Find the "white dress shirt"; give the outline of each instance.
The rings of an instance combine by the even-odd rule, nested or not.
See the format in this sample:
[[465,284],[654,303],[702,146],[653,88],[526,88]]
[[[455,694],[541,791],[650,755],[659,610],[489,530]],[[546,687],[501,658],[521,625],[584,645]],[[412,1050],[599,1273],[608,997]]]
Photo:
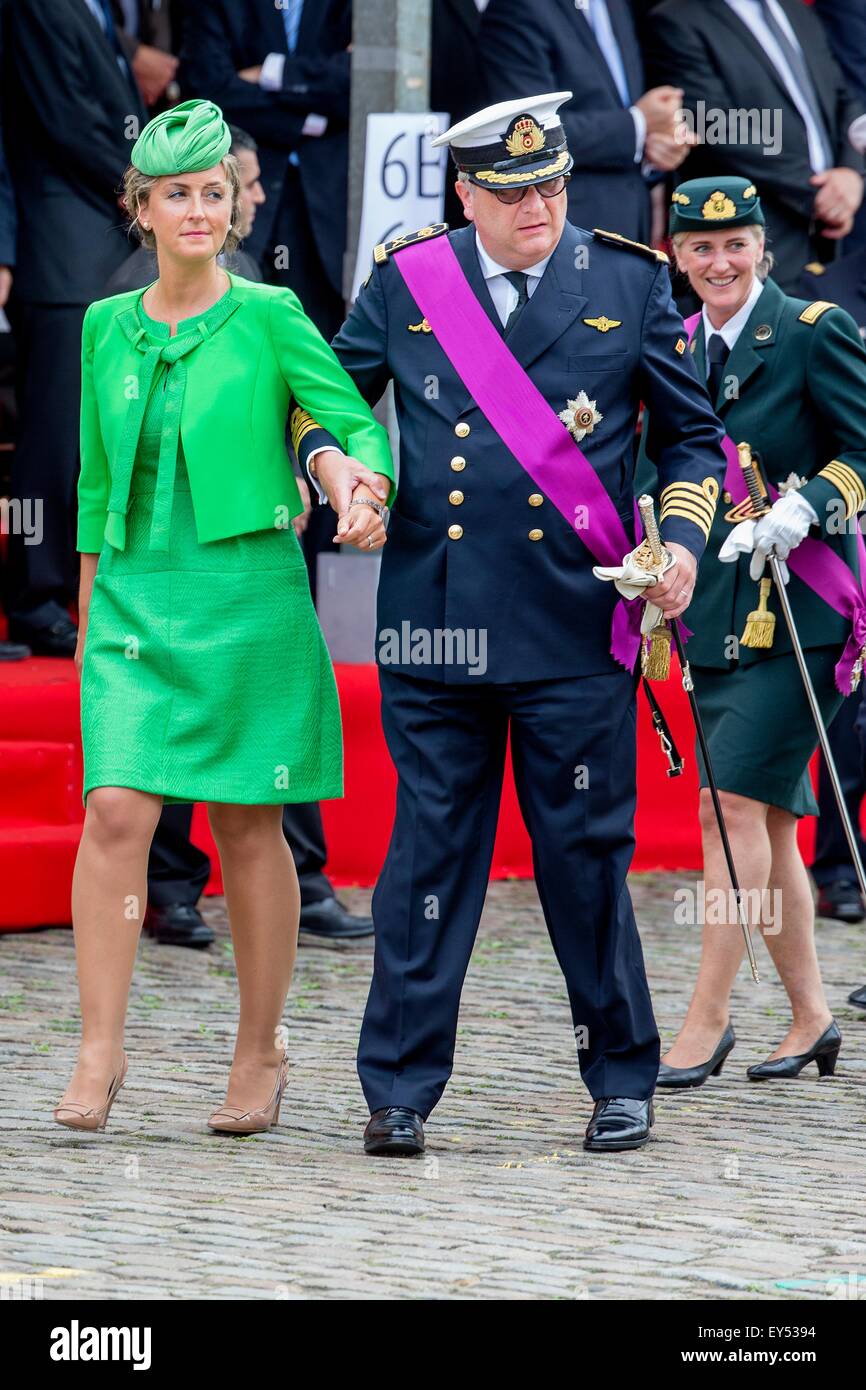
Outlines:
[[[759,4],[752,0],[726,0],[727,4],[751,31],[781,78],[806,127],[810,164],[814,173],[821,172],[828,167],[824,141],[788,63],[775,37],[764,21]],[[787,35],[793,45],[802,52],[802,48],[787,16],[777,0],[769,0],[770,7],[777,22]]]
[[[484,247],[476,230],[476,247],[483,275],[498,315],[504,327],[518,302],[518,292],[505,276],[510,273],[509,268],[495,262]],[[551,257],[550,255],[527,269],[527,292],[530,299],[535,292]]]
[[[764,288],[764,283],[754,275],[752,286],[746,300],[740,309],[720,328],[713,327],[708,315],[706,303],[702,307],[702,314],[705,336],[705,344],[709,343],[709,337],[713,334],[719,334],[723,339],[730,352],[733,349],[750,316],[753,309]],[[707,375],[709,372],[709,364],[707,360]]]

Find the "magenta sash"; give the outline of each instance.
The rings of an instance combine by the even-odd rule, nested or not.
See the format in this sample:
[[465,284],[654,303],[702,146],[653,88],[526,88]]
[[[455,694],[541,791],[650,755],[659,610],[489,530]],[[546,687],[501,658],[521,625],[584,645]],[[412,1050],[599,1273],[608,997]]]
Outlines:
[[[588,459],[514,356],[472,291],[446,236],[405,247],[394,260],[411,294],[462,382],[504,444],[577,534],[600,566],[619,566],[632,544],[613,503]],[[641,601],[620,599],[613,613],[611,655],[630,672],[634,667],[640,643]],[[584,512],[590,524],[583,527]]]
[[[832,608],[850,622],[852,630],[835,671],[836,687],[844,695],[851,694],[851,676],[854,664],[866,642],[866,598],[862,586],[866,576],[866,547],[858,524],[856,531],[857,551],[861,578],[859,582],[843,559],[821,540],[807,537],[789,554],[786,563],[790,570]],[[748,494],[734,441],[726,434],[722,442],[727,462],[725,487],[736,504],[744,501]],[[701,317],[700,311],[684,321],[690,343]],[[768,494],[773,502],[778,498],[779,493],[767,479]]]

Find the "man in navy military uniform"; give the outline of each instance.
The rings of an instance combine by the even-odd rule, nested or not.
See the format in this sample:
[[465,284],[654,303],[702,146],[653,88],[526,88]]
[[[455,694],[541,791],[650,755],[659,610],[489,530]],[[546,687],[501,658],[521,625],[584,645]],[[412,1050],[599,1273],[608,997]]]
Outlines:
[[[461,378],[404,280],[398,263],[411,245],[448,233],[444,224],[376,248],[373,269],[333,347],[367,400],[375,403],[393,378],[401,439],[399,485],[383,557],[378,599],[378,649],[384,730],[400,781],[390,850],[373,899],[376,939],[374,973],[359,1046],[359,1073],[372,1116],[364,1136],[367,1153],[419,1153],[424,1145],[423,1122],[444,1091],[452,1066],[461,989],[487,890],[509,729],[518,796],[533,845],[535,875],[547,926],[567,984],[582,1076],[596,1103],[584,1146],[599,1151],[639,1147],[648,1137],[660,1049],[626,877],[632,855],[635,802],[635,676],[611,656],[611,621],[617,594],[593,577],[588,535],[605,509],[596,503],[581,523],[561,513],[499,436]],[[445,135],[460,173],[458,192],[471,225],[448,235],[474,313],[506,340],[509,369],[541,393],[540,410],[571,413],[574,471],[584,467],[604,485],[613,521],[633,544],[633,440],[640,399],[651,405],[663,486],[661,534],[677,562],[647,594],[670,616],[685,611],[724,472],[720,428],[696,375],[671,295],[665,255],[605,232],[588,233],[567,223],[565,189],[572,162],[556,110],[568,93],[498,104],[461,123]],[[297,413],[292,426],[302,460],[317,451],[310,473],[343,518],[349,505],[380,505],[357,462],[324,447],[332,442],[310,417]],[[461,314],[458,295],[445,312]]]

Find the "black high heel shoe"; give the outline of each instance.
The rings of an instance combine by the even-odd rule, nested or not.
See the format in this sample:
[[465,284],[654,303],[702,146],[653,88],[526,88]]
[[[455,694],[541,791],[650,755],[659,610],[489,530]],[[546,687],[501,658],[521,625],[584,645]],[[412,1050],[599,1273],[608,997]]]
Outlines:
[[716,1076],[720,1075],[725,1060],[735,1044],[735,1034],[729,1023],[712,1055],[705,1063],[685,1068],[676,1068],[664,1063],[660,1064],[656,1087],[671,1089],[696,1087],[702,1085],[711,1075]]
[[769,1060],[748,1068],[746,1073],[750,1080],[785,1079],[796,1077],[810,1062],[815,1061],[820,1076],[833,1075],[842,1040],[841,1033],[834,1019],[812,1047],[806,1053],[782,1057],[774,1060]]

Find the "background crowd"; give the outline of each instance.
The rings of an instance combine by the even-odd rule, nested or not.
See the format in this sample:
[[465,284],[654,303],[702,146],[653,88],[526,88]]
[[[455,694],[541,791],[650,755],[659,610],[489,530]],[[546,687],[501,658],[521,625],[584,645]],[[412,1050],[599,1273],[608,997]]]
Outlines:
[[[346,247],[352,0],[9,0],[0,0],[0,304],[9,322],[0,336],[0,497],[41,501],[41,542],[27,545],[19,529],[1,537],[0,586],[8,640],[0,641],[0,660],[74,654],[77,559],[74,542],[81,324],[90,301],[155,279],[152,255],[129,239],[119,191],[132,140],[146,118],[188,96],[217,101],[231,125],[243,175],[246,236],[228,265],[246,277],[290,286],[327,339],[344,320],[343,269]],[[682,179],[731,173],[749,177],[760,190],[775,262],[773,277],[785,292],[840,302],[866,333],[866,214],[862,201],[866,100],[866,2],[860,0],[500,0],[433,0],[430,104],[455,122],[484,104],[525,94],[572,90],[563,121],[576,166],[568,191],[570,221],[661,245],[671,192]],[[835,814],[822,817],[817,873],[827,911],[861,908]],[[293,833],[307,858],[308,904],[330,899],[316,809]],[[863,790],[850,702],[832,727],[855,816]],[[330,545],[334,521],[328,509],[312,507],[300,523],[314,587],[316,554]],[[463,223],[459,203],[449,187],[444,216],[454,227]],[[205,868],[186,865],[192,903]],[[177,877],[170,844],[163,872]],[[755,111],[750,130],[732,114]]]

